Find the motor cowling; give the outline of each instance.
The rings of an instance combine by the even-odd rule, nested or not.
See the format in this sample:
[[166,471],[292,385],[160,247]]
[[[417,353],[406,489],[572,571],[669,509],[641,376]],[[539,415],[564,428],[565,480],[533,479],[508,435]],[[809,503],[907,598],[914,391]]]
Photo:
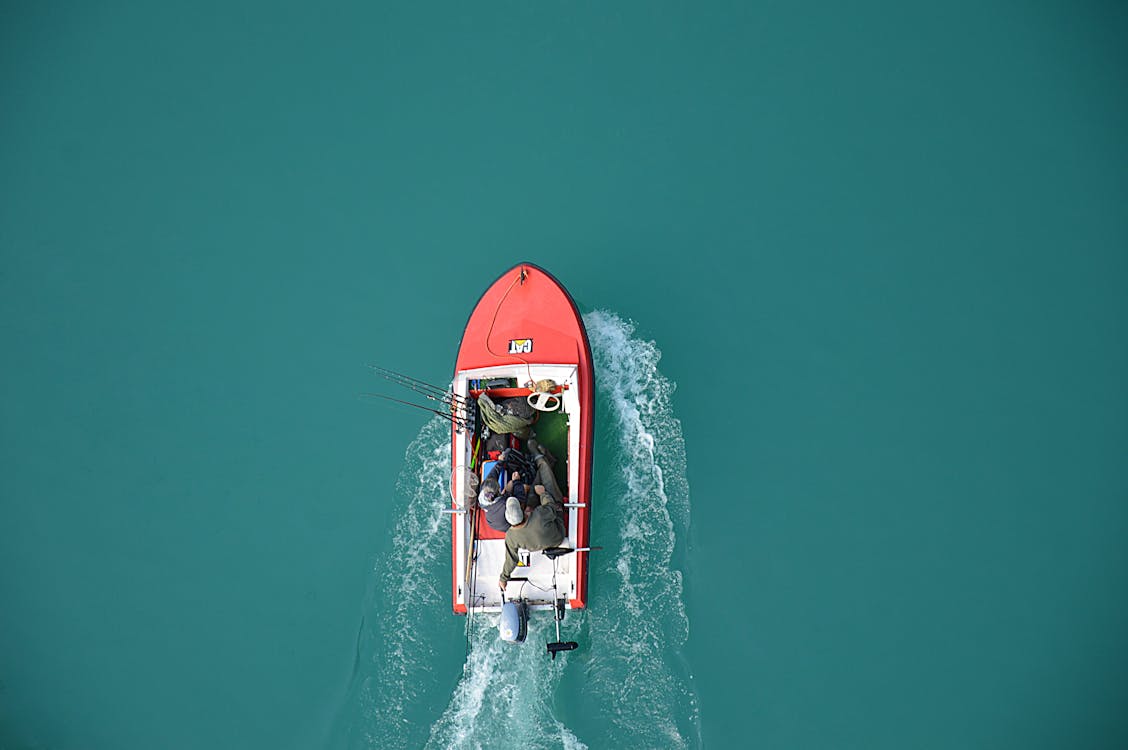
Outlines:
[[503,603],[499,623],[499,631],[501,639],[506,642],[519,643],[524,642],[527,634],[528,606],[524,600],[515,601],[509,600]]

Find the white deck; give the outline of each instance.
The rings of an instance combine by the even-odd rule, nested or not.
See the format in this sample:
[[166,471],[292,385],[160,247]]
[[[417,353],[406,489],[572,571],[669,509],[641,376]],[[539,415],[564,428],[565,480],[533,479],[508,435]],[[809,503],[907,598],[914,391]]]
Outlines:
[[[469,525],[469,515],[459,512],[452,516],[455,527],[455,603],[465,605],[468,611],[487,612],[500,610],[502,604],[499,577],[505,557],[504,539],[479,540],[472,564],[472,576],[467,576]],[[572,553],[558,557],[556,561],[555,590],[553,586],[553,562],[540,552],[530,552],[528,567],[516,567],[510,577],[529,579],[525,581],[510,580],[506,592],[506,598],[525,598],[531,608],[550,608],[556,597],[571,599],[576,596],[575,556],[586,552]],[[580,403],[576,380],[578,368],[574,365],[532,365],[528,368],[522,364],[465,371],[458,373],[454,383],[455,393],[468,396],[468,380],[515,377],[520,384],[529,380],[529,368],[534,380],[551,379],[561,385],[569,386],[562,394],[562,410],[569,415],[568,456],[578,456],[579,446]],[[454,475],[461,478],[469,464],[471,435],[464,431],[456,435]],[[579,460],[569,460],[564,503],[583,502],[575,497],[579,484]],[[568,533],[560,547],[576,547],[578,521],[574,506],[568,512]],[[465,483],[459,480],[456,484],[455,504],[459,509],[466,506]]]

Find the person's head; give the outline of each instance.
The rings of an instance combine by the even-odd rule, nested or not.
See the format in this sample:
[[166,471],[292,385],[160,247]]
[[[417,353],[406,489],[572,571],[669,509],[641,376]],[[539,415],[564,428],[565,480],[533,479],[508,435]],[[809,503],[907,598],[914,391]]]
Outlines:
[[514,497],[509,497],[506,502],[505,520],[512,526],[517,526],[524,523],[525,517],[523,508],[519,500]]
[[488,505],[492,503],[500,492],[500,488],[496,479],[492,478],[488,478],[483,481],[481,489],[479,493],[478,500],[480,505]]

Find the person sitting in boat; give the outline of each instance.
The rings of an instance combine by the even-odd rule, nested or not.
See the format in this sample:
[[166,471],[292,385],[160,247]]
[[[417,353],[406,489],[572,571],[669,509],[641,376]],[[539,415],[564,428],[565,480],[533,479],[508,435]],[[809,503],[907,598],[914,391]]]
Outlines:
[[534,486],[536,497],[533,508],[526,518],[526,509],[514,498],[507,499],[505,517],[510,525],[505,537],[506,555],[499,581],[500,588],[504,590],[519,559],[518,549],[538,551],[558,546],[566,536],[562,498],[548,459],[552,456],[531,436],[527,445],[537,464],[540,483]]
[[506,520],[506,509],[508,498],[516,499],[523,509],[525,504],[527,490],[526,486],[521,480],[520,472],[515,470],[511,471],[509,480],[503,488],[499,486],[498,480],[502,469],[506,467],[500,459],[492,468],[487,477],[483,482],[481,491],[478,496],[478,504],[485,512],[487,524],[492,528],[503,533],[509,529],[511,524]]
[[508,498],[506,506],[506,520],[511,524],[505,536],[506,554],[499,581],[500,588],[504,590],[519,559],[519,549],[538,551],[561,545],[566,535],[566,531],[562,504],[554,500],[545,487],[539,484],[534,487],[540,504],[529,513],[527,519],[525,510],[516,498]]

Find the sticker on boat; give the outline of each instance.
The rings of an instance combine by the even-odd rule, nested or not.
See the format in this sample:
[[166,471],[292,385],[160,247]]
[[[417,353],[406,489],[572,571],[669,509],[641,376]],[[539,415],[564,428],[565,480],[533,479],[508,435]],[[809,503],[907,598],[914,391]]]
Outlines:
[[509,354],[519,354],[532,353],[533,349],[533,340],[530,338],[526,339],[515,339],[509,341]]

